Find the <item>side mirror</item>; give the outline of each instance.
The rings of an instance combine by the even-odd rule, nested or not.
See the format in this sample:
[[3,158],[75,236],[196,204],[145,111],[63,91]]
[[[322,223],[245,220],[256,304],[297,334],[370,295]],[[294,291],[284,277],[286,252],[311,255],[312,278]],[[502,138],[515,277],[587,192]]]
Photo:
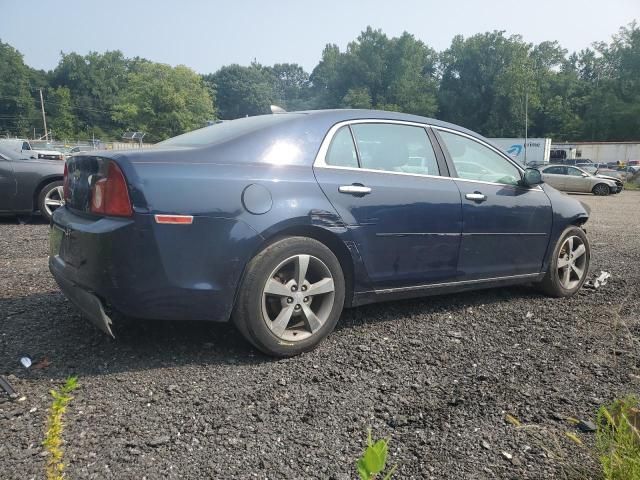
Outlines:
[[528,187],[537,185],[543,183],[542,175],[538,169],[532,168],[527,168],[524,173],[522,180],[522,184]]

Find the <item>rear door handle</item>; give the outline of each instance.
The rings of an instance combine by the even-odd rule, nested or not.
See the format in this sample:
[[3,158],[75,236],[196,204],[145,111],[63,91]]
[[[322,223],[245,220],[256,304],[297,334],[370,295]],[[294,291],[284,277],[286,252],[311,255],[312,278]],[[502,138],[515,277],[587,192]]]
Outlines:
[[357,196],[362,196],[371,193],[372,189],[369,187],[359,184],[354,184],[350,185],[344,185],[339,187],[338,189],[340,193],[350,194]]
[[487,196],[479,192],[475,192],[473,193],[469,193],[465,194],[465,198],[479,203],[487,200]]

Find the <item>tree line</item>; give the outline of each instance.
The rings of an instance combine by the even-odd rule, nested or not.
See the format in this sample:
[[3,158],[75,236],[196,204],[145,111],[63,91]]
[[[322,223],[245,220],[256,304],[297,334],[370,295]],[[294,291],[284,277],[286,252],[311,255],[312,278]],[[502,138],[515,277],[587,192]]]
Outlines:
[[269,113],[272,103],[288,110],[336,108],[371,108],[406,112],[451,121],[491,137],[523,137],[527,107],[529,136],[568,140],[619,141],[640,139],[640,28],[635,21],[619,30],[608,42],[597,42],[587,49],[570,53],[554,40],[533,44],[499,30],[467,37],[457,35],[446,50],[438,52],[408,32],[393,38],[369,26],[343,50],[331,43],[324,48],[320,61],[310,73],[294,62],[265,66],[255,61],[248,66],[226,65],[214,73],[200,75],[184,65],[173,67],[140,58],[126,58],[120,50],[86,54],[62,53],[58,65],[49,72],[30,68],[16,49],[0,41],[0,135],[31,136],[34,129],[42,134],[39,92],[42,88],[49,127],[56,139],[119,138],[125,130],[144,131],[148,141],[157,141],[206,125],[208,121]]

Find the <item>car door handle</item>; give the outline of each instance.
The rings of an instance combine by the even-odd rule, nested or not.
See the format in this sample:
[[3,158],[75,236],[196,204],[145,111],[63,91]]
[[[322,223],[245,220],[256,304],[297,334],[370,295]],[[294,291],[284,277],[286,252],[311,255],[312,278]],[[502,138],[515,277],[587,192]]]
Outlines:
[[359,196],[365,195],[371,193],[372,189],[369,187],[359,184],[353,184],[351,185],[344,185],[339,187],[338,189],[340,193],[355,195],[361,195]]
[[475,192],[473,193],[469,193],[465,194],[465,198],[476,202],[483,202],[487,200],[487,196],[479,192]]

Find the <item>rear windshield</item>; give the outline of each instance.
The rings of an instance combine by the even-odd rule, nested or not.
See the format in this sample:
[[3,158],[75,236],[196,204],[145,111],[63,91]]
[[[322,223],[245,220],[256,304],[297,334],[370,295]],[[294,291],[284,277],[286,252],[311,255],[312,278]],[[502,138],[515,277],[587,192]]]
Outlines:
[[186,133],[155,144],[164,147],[171,146],[195,147],[214,144],[227,141],[261,129],[266,128],[287,122],[298,118],[305,114],[286,113],[288,114],[273,114],[242,118],[234,120],[226,121]]

